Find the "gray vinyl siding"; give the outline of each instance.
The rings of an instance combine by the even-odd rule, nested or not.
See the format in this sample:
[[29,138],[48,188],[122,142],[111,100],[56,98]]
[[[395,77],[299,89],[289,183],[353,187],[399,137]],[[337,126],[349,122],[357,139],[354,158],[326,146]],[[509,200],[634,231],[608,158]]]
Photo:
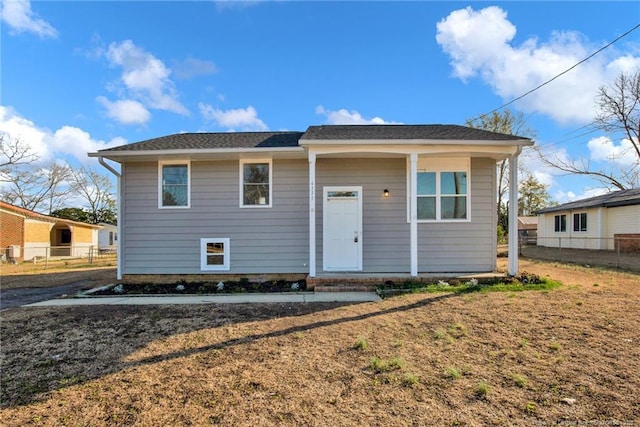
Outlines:
[[496,233],[496,172],[495,161],[487,158],[472,158],[470,176],[470,195],[471,199],[470,222],[418,223],[418,269],[420,273],[447,272],[487,272],[495,270],[496,253],[495,249]]
[[[407,164],[405,158],[369,159],[328,159],[318,158],[316,168],[316,225],[316,263],[319,275],[323,272],[322,232],[323,206],[323,186],[363,186],[363,273],[410,273],[410,226],[407,219]],[[476,158],[471,160],[470,183],[470,222],[418,223],[418,269],[420,273],[451,272],[476,272],[493,271],[495,267],[496,212],[495,203],[496,193],[495,160]],[[383,189],[390,189],[390,198],[382,198]]]
[[[123,253],[122,274],[216,274],[309,273],[309,245],[308,160],[273,160],[273,208],[239,208],[239,161],[192,161],[191,166],[191,207],[187,209],[158,209],[158,162],[127,163],[123,168],[122,195],[123,230],[120,236]],[[344,159],[318,158],[316,164],[316,263],[318,275],[323,273],[323,187],[328,186],[363,186],[363,273],[408,273],[410,269],[410,226],[407,220],[406,158],[353,158]],[[470,178],[471,222],[418,223],[418,268],[420,273],[492,271],[495,267],[496,214],[495,209],[495,162],[490,159],[472,159]],[[230,271],[200,271],[200,238],[230,238]],[[384,189],[391,191],[389,199],[381,196]]]
[[[154,162],[126,164],[124,179],[124,257],[123,274],[215,274],[308,273],[308,162],[304,160],[277,160],[273,160],[273,199],[271,208],[239,208],[239,161],[192,161],[191,166],[191,207],[187,209],[158,209],[158,163]],[[200,238],[230,238],[230,271],[213,272],[200,270]]]
[[[407,222],[406,201],[406,158],[368,158],[340,159],[318,158],[316,164],[316,264],[319,275],[323,272],[323,232],[322,228],[323,214],[323,186],[363,186],[362,217],[363,271],[371,273],[408,272],[410,268],[409,226]],[[390,198],[383,198],[382,193],[385,188],[390,192]]]

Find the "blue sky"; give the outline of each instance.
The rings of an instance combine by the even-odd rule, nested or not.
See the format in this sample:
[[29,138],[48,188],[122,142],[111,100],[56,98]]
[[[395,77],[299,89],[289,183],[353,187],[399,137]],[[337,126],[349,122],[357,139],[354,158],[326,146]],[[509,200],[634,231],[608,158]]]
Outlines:
[[[636,2],[328,2],[259,1],[253,2],[40,1],[2,0],[0,131],[30,143],[43,161],[57,159],[100,168],[86,152],[179,132],[216,131],[303,130],[309,125],[348,123],[460,123],[503,105],[587,57],[640,22],[640,5]],[[611,82],[620,71],[634,71],[640,64],[640,30],[635,31],[572,71],[510,106],[526,114],[529,127],[536,131],[536,140],[549,154],[567,158],[583,157],[594,164],[607,163],[616,167],[626,167],[634,158],[624,156],[625,141],[596,131],[583,136],[580,129],[593,120],[596,89]],[[602,192],[602,185],[592,179],[561,175],[525,153],[522,164],[546,185],[554,199],[561,202]]]

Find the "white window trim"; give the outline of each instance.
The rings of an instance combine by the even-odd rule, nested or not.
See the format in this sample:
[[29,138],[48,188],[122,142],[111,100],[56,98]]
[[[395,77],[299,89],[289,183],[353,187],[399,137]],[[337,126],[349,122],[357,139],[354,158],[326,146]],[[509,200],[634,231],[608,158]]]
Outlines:
[[[273,204],[273,163],[271,158],[267,159],[240,159],[239,164],[239,207],[242,208],[252,209],[257,208],[255,209],[271,208]],[[268,163],[269,167],[269,203],[262,205],[244,205],[244,175],[243,177],[244,170],[243,166],[246,164],[254,164],[256,163]]]
[[[200,267],[201,271],[230,271],[230,238],[200,238]],[[221,243],[224,245],[223,260],[223,265],[207,265],[207,258],[206,245],[209,243]]]
[[[158,209],[190,209],[191,193],[191,162],[188,160],[174,160],[170,161],[158,161]],[[187,165],[187,205],[183,206],[163,206],[163,165]]]
[[[556,234],[567,233],[569,228],[567,218],[567,214],[557,214],[553,216],[553,225],[554,233]],[[559,216],[559,230],[556,231],[555,222],[555,218]],[[565,218],[565,230],[562,230],[562,216],[566,217]]]
[[[471,222],[471,165],[470,158],[466,157],[462,158],[444,158],[432,157],[430,158],[419,158],[417,173],[424,172],[431,172],[436,173],[436,194],[431,196],[436,197],[436,219],[417,219],[417,223],[462,223]],[[441,213],[441,198],[442,198],[440,181],[442,172],[461,172],[466,172],[467,176],[466,210],[467,218],[463,219],[440,219]],[[407,190],[407,222],[410,222],[410,208],[412,201],[409,192]],[[409,168],[409,160],[407,160],[407,188],[410,188],[410,182],[411,178]],[[444,197],[452,197],[455,195],[444,195]],[[419,193],[416,197],[420,197]]]
[[[589,221],[588,220],[588,213],[583,211],[579,212],[574,212],[572,216],[572,231],[575,233],[586,233],[589,231],[588,228]],[[584,230],[581,229],[582,224],[581,220],[579,224],[580,226],[578,230],[574,229],[576,228],[576,221],[575,223],[576,214],[579,218],[583,215],[585,216],[585,220],[586,224]]]

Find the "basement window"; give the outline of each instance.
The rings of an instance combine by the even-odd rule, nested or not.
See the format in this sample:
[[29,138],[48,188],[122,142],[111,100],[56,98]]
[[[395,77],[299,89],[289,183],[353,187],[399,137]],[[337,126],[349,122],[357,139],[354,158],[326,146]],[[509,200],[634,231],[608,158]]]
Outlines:
[[206,271],[228,271],[230,268],[230,238],[201,238],[201,270]]

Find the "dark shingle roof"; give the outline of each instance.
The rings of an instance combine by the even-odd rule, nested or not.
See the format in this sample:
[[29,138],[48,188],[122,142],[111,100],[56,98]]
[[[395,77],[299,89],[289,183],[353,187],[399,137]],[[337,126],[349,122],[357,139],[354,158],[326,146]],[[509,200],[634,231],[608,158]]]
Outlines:
[[299,141],[331,140],[443,140],[480,141],[507,141],[528,140],[528,138],[498,133],[456,125],[323,125],[309,127],[306,132],[289,131],[275,132],[232,132],[210,133],[183,133],[170,135],[102,150],[99,152],[104,154],[115,153],[124,153],[138,151],[192,150],[254,148],[292,148],[299,147]]
[[602,195],[575,201],[556,206],[551,207],[538,211],[538,214],[561,211],[583,209],[587,208],[608,207],[606,208],[621,206],[640,205],[640,189],[629,189],[612,192]]
[[266,148],[289,147],[298,147],[298,141],[303,133],[299,132],[243,132],[233,133],[187,133],[175,134],[134,143],[103,150],[100,152],[141,151],[173,150],[206,149],[245,148]]
[[416,140],[474,140],[509,141],[527,139],[523,137],[493,132],[457,125],[430,124],[432,125],[332,125],[310,126],[301,138],[303,140],[364,140],[371,139],[382,140],[386,139],[395,140],[401,139]]

